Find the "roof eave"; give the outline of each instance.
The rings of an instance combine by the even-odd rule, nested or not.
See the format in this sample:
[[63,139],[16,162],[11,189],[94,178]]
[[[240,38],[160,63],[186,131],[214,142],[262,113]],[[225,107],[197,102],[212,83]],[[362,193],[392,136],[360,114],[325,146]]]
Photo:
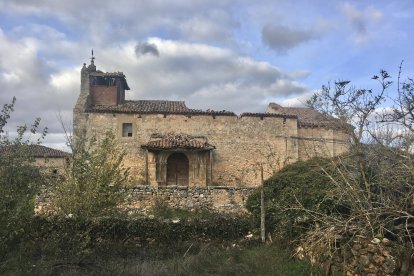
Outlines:
[[189,148],[183,147],[167,148],[153,147],[145,145],[142,145],[141,148],[151,151],[178,151],[176,152],[183,151],[207,151],[214,150],[215,148],[214,146],[201,148]]

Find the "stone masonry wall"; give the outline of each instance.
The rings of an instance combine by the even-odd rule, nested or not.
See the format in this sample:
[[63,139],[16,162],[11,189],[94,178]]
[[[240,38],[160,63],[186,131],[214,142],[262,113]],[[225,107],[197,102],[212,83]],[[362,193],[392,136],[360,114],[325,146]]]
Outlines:
[[[125,201],[120,207],[131,215],[135,213],[146,215],[151,213],[151,209],[157,204],[165,204],[172,208],[194,211],[206,210],[224,213],[232,213],[243,214],[247,212],[245,208],[245,203],[249,195],[253,192],[253,188],[230,187],[224,186],[195,187],[179,186],[156,187],[148,185],[139,185],[134,187],[129,187],[122,190],[124,194]],[[37,198],[37,202],[36,213],[52,213],[56,211],[53,205],[53,188],[44,186]]]
[[122,207],[130,213],[148,213],[155,204],[160,203],[165,203],[172,208],[194,211],[206,210],[227,213],[246,213],[245,202],[254,189],[250,188],[230,187],[221,186],[211,187],[197,187],[177,186],[155,187],[147,185],[143,185],[125,189],[126,197],[125,203]]
[[[143,174],[145,170],[145,151],[140,147],[149,141],[152,134],[156,133],[163,134],[174,133],[178,134],[182,133],[192,135],[207,137],[209,143],[217,147],[213,152],[213,185],[222,185],[254,187],[260,185],[260,172],[258,164],[264,164],[265,178],[270,177],[274,170],[287,162],[294,162],[298,160],[298,148],[297,140],[290,137],[297,137],[297,123],[296,119],[248,117],[200,115],[195,116],[175,115],[154,115],[110,114],[90,113],[86,128],[90,134],[96,134],[98,138],[108,130],[114,131],[118,138],[118,143],[127,153],[124,164],[131,169],[131,173],[138,181],[143,179]],[[133,123],[133,137],[122,137],[122,123]],[[154,172],[150,171],[150,184],[156,184]],[[150,158],[148,167],[154,167],[154,160]]]
[[347,151],[348,147],[347,140],[348,138],[345,133],[337,130],[323,127],[303,127],[298,129],[298,156],[300,160],[306,160],[314,156],[335,156]]
[[77,101],[73,110],[73,132],[74,144],[79,139],[84,136],[84,132],[86,131],[86,126],[88,118],[88,114],[84,112],[86,108],[90,102],[90,97],[89,93],[90,89],[90,82],[88,70],[84,63],[84,65],[81,71],[81,80],[80,93],[78,97]]

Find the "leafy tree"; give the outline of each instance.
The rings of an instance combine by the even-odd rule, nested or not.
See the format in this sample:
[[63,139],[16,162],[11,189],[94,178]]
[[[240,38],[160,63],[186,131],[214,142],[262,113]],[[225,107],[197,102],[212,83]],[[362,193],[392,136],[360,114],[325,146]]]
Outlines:
[[116,212],[117,207],[123,198],[120,191],[128,176],[128,170],[122,167],[122,163],[125,153],[120,150],[116,145],[113,133],[109,132],[100,140],[95,137],[88,139],[83,138],[78,141],[75,146],[72,145],[73,154],[68,162],[63,181],[57,185],[56,194],[56,204],[60,213],[71,216],[87,218],[109,215]]
[[[0,112],[0,212],[0,254],[3,259],[6,253],[15,249],[25,230],[25,226],[27,222],[32,216],[34,212],[35,200],[39,187],[43,180],[41,175],[38,170],[33,164],[34,160],[29,148],[33,143],[30,137],[36,135],[39,127],[40,119],[36,119],[30,129],[26,125],[17,127],[17,133],[15,137],[11,137],[5,128],[13,110],[14,112],[15,97],[10,104],[5,104]],[[40,136],[34,143],[39,144],[46,134],[48,129],[44,129]]]

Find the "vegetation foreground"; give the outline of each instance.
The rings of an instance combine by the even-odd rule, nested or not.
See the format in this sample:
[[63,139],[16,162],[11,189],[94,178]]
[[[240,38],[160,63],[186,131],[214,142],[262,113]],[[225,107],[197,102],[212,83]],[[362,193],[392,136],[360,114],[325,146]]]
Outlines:
[[[254,227],[250,217],[236,217],[209,213],[197,214],[173,210],[159,203],[153,211],[154,218],[133,218],[119,212],[117,206],[123,201],[117,191],[127,179],[128,171],[120,166],[124,154],[114,146],[114,136],[109,133],[101,140],[94,139],[81,141],[76,148],[72,146],[72,154],[62,177],[50,178],[36,167],[28,146],[34,144],[40,144],[47,132],[47,128],[39,133],[40,119],[36,119],[31,127],[24,126],[18,127],[17,137],[10,137],[5,127],[14,109],[15,98],[12,103],[4,105],[0,113],[0,226],[0,275],[227,275],[231,274],[244,275],[308,275],[315,272],[313,268],[303,263],[294,260],[288,250],[269,245],[264,245],[253,239],[244,239]],[[43,185],[51,185],[56,188],[54,202],[57,212],[54,216],[34,215],[35,199]],[[39,137],[34,143],[32,137]]]
[[199,218],[197,214],[191,218],[181,219],[127,219],[123,218],[117,219],[110,218],[91,221],[54,217],[37,217],[27,227],[24,238],[16,243],[11,252],[3,256],[0,271],[1,275],[325,275],[321,271],[304,262],[299,262],[292,257],[289,250],[273,244],[262,244],[256,239],[248,238],[244,236],[251,225],[249,218],[235,217],[230,218],[214,214]]

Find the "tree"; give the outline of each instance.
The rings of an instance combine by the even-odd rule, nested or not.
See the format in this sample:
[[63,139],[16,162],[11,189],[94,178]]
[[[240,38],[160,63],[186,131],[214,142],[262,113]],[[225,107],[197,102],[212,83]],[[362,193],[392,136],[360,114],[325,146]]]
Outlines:
[[[330,172],[321,167],[334,191],[332,199],[336,205],[347,206],[350,211],[345,215],[319,214],[313,218],[315,222],[313,229],[305,234],[302,240],[310,246],[314,252],[318,252],[317,247],[322,248],[341,236],[347,243],[356,236],[363,236],[370,240],[376,237],[386,237],[396,242],[405,250],[414,250],[414,162],[413,158],[414,134],[413,124],[414,120],[414,106],[413,79],[409,79],[400,85],[401,68],[398,80],[398,90],[394,93],[390,93],[391,77],[386,71],[381,70],[379,76],[375,75],[371,78],[380,84],[379,90],[369,89],[357,89],[351,86],[349,81],[338,81],[333,87],[325,86],[308,102],[309,106],[327,115],[337,118],[341,125],[343,131],[347,132],[351,138],[350,150],[347,155],[330,159],[335,171]],[[384,108],[383,104],[393,102],[393,108]],[[302,211],[309,211],[306,207]],[[352,124],[352,128],[346,126]]]
[[47,132],[46,127],[42,132],[36,141],[32,142],[32,136],[36,136],[40,122],[39,118],[35,119],[33,125],[29,128],[25,125],[17,127],[17,133],[13,139],[5,129],[14,109],[15,97],[10,104],[5,104],[0,112],[0,212],[0,253],[3,258],[7,252],[15,248],[24,232],[26,223],[32,216],[34,212],[35,198],[43,179],[37,168],[33,165],[34,159],[30,151],[30,145],[35,144],[39,144],[43,139]]
[[[379,89],[358,89],[352,86],[349,81],[338,81],[331,85],[326,85],[308,101],[308,106],[323,114],[335,118],[336,126],[350,137],[349,151],[342,155],[327,159],[315,159],[290,165],[283,169],[266,182],[265,187],[267,202],[267,221],[273,224],[274,233],[295,242],[306,248],[306,252],[311,252],[313,261],[317,261],[319,257],[332,253],[339,247],[349,245],[357,237],[365,237],[369,242],[375,238],[389,238],[400,251],[409,255],[414,253],[414,80],[409,78],[401,83],[401,65],[398,77],[397,91],[390,91],[392,86],[391,76],[382,69],[379,75],[371,78],[379,84]],[[258,193],[248,199],[248,207],[254,214],[258,209]],[[344,265],[351,260],[344,260]]]
[[89,218],[113,214],[123,198],[120,190],[128,177],[128,170],[122,167],[122,163],[125,153],[119,150],[116,145],[113,133],[107,131],[106,135],[99,140],[95,136],[89,139],[83,138],[79,139],[75,145],[71,144],[73,153],[67,165],[66,171],[63,177],[63,181],[57,185],[56,194],[56,204],[60,213],[77,217]]

